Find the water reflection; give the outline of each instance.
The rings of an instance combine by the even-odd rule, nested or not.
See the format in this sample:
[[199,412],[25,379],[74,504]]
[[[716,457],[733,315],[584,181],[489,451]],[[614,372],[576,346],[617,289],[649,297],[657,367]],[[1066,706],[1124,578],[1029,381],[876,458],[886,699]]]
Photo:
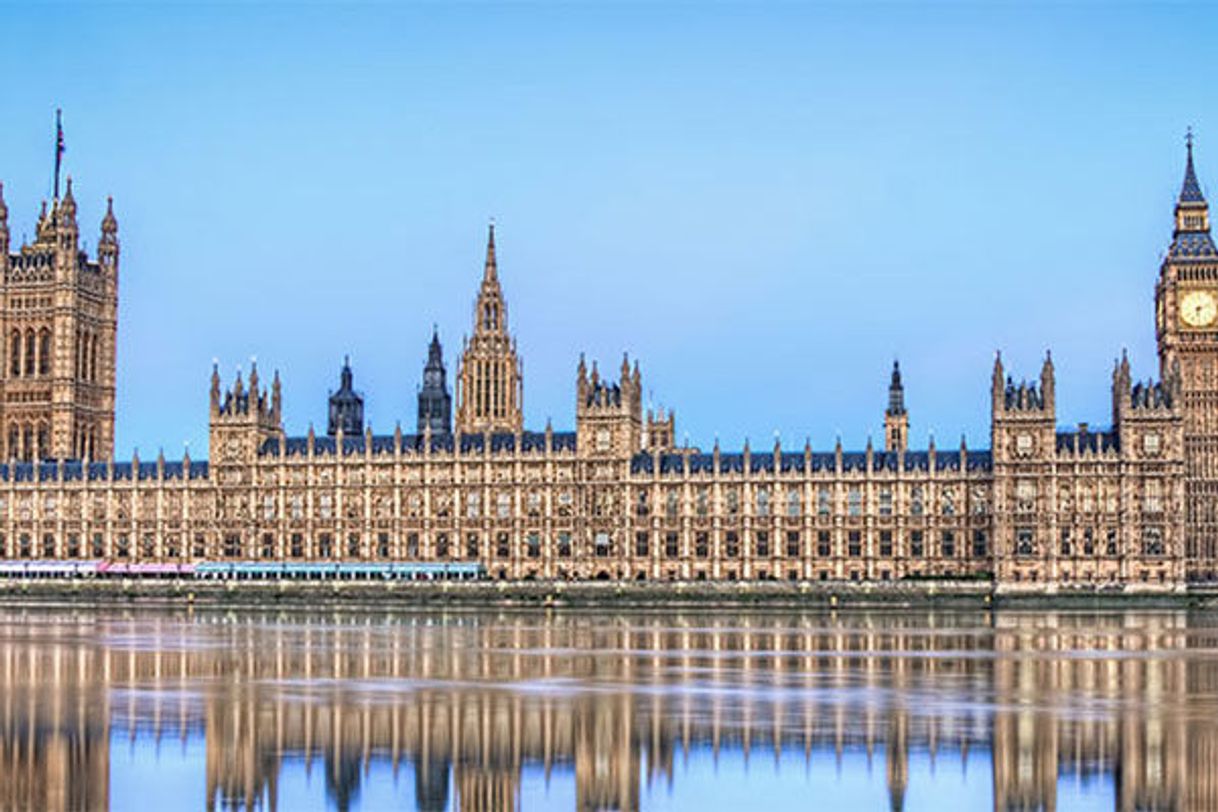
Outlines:
[[299,614],[0,609],[0,811],[128,808],[509,810],[520,809],[615,810],[766,807],[772,810],[845,805],[867,808],[1118,809],[1218,809],[1218,632],[1212,618],[1181,613],[1070,615],[891,614],[809,615],[773,614]]

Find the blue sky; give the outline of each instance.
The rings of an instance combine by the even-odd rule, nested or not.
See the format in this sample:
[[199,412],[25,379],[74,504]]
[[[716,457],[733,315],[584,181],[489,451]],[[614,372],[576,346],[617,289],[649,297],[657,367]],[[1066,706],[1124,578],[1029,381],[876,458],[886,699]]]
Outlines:
[[526,424],[574,426],[574,371],[581,351],[616,370],[623,349],[640,358],[646,391],[677,413],[679,435],[699,444],[770,446],[777,430],[787,445],[878,442],[889,367],[895,354],[905,369],[913,442],[988,444],[988,380],[995,348],[1018,375],[1034,376],[1047,347],[1058,365],[1059,423],[1109,421],[1111,360],[1127,346],[1138,376],[1155,374],[1152,291],[1183,169],[1185,126],[1196,128],[1198,169],[1207,192],[1218,175],[1218,15],[1205,6],[1071,4],[417,4],[2,6],[0,168],[15,241],[32,230],[39,200],[50,192],[53,114],[61,105],[84,233],[93,247],[107,194],[114,194],[123,249],[119,341],[118,456],[205,447],[208,373],[214,356],[229,378],[238,365],[282,370],[288,432],[324,423],[325,399],[348,352],[374,429],[410,428],[431,324],[439,324],[452,379],[479,278],[488,217],[496,218],[501,276],[524,362]]

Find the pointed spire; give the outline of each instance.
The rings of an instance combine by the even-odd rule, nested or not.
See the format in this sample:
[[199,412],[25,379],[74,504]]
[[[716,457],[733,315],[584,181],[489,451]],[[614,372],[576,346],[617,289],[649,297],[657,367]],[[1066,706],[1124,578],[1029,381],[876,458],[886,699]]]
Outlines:
[[103,237],[112,237],[117,234],[118,224],[113,209],[113,196],[107,196],[107,208],[101,226]]
[[3,183],[0,181],[0,228],[5,227],[8,215],[8,209],[3,194]]
[[887,411],[887,415],[896,417],[905,414],[904,392],[901,374],[898,361],[894,360],[889,389],[889,402]]
[[1193,134],[1190,126],[1186,134],[1186,147],[1187,153],[1185,174],[1179,199],[1180,204],[1205,204],[1205,200],[1195,173],[1193,154]]
[[497,265],[495,241],[495,224],[493,219],[489,222],[488,233],[488,237],[484,270],[484,282],[493,282],[497,281]]

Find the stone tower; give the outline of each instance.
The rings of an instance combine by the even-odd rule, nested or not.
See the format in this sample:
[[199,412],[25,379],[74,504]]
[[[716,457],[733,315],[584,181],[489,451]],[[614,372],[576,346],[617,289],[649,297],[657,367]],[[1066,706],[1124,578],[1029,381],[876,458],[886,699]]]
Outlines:
[[885,428],[885,450],[889,452],[902,452],[908,449],[908,430],[909,422],[904,400],[904,392],[899,363],[894,361],[888,395],[888,406],[885,412],[884,422]]
[[251,369],[247,388],[239,371],[232,387],[223,392],[218,367],[213,366],[210,391],[209,424],[209,461],[216,470],[228,466],[246,467],[252,463],[261,447],[269,440],[283,439],[281,382],[277,371],[268,392],[261,383],[255,364]]
[[640,372],[636,361],[632,369],[627,357],[623,356],[618,383],[614,383],[607,379],[601,379],[595,362],[590,373],[582,356],[577,370],[576,405],[577,443],[580,456],[629,457],[642,449],[643,422]]
[[346,357],[340,373],[340,388],[329,396],[329,402],[327,432],[328,436],[334,436],[340,431],[348,437],[361,434],[364,429],[364,401],[362,396],[353,389],[353,376],[349,361]]
[[1190,577],[1215,570],[1218,565],[1218,251],[1211,237],[1208,207],[1195,173],[1191,132],[1187,139],[1187,157],[1183,184],[1175,208],[1173,239],[1161,266],[1156,289],[1156,326],[1161,378],[1178,380],[1184,426],[1186,559]]
[[521,366],[517,355],[515,341],[508,331],[507,308],[498,279],[494,227],[490,224],[483,278],[474,311],[474,333],[466,342],[458,371],[458,409],[455,426],[459,433],[474,433],[519,432],[522,428],[523,387]]
[[115,353],[119,251],[117,224],[110,200],[101,227],[96,259],[91,260],[81,247],[72,182],[69,177],[62,199],[55,195],[49,210],[44,202],[35,230],[35,239],[11,255],[7,211],[0,186],[0,325],[4,349],[3,374],[0,378],[0,443],[3,459],[107,459],[113,456],[115,393]]
[[417,431],[421,434],[428,430],[437,434],[447,434],[451,432],[451,398],[446,381],[446,371],[443,359],[443,352],[437,331],[433,329],[433,336],[429,345],[428,360],[423,372],[423,383],[418,393],[417,420]]

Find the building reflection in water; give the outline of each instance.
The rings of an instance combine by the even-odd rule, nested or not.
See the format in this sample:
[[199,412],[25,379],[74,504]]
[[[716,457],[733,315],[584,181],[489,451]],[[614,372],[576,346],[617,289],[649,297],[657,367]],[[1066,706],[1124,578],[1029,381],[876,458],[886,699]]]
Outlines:
[[572,781],[577,810],[638,810],[648,789],[658,785],[680,796],[683,767],[694,754],[711,759],[843,759],[843,753],[865,754],[872,781],[883,781],[891,809],[902,809],[912,783],[934,777],[911,775],[911,754],[941,761],[985,753],[992,774],[967,779],[991,782],[994,810],[1056,809],[1063,779],[1110,786],[1117,810],[1218,809],[1218,631],[1207,618],[1177,613],[1076,615],[877,614],[873,615],[592,615],[588,614],[306,615],[6,610],[0,620],[0,810],[106,809],[110,803],[111,741],[148,735],[158,740],[205,740],[206,809],[280,809],[283,771],[301,764],[332,809],[357,808],[373,761],[413,776],[413,793],[404,800],[419,810],[511,810],[519,808],[523,770]]

